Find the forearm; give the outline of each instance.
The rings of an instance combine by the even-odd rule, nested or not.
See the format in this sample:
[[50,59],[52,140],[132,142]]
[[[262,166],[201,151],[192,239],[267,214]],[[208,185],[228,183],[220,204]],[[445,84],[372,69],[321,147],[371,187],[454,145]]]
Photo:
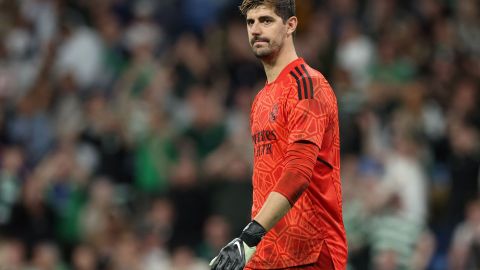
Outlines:
[[290,210],[291,206],[289,201],[286,197],[281,194],[277,192],[271,192],[267,198],[263,206],[259,212],[254,219],[268,231]]

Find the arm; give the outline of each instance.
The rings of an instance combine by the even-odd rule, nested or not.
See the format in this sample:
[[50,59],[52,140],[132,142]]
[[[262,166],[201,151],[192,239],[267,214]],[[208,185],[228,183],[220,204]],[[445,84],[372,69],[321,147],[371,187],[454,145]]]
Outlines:
[[277,192],[273,191],[269,195],[267,199],[259,212],[255,217],[254,220],[258,222],[265,230],[265,231],[269,231],[281,218],[287,214],[291,207],[289,200],[283,195]]
[[312,175],[319,149],[316,145],[307,141],[302,141],[291,144],[287,149],[285,160],[285,167],[281,177],[274,189],[270,194],[259,212],[254,219],[268,231],[287,213],[308,186]]
[[219,255],[211,261],[212,269],[242,269],[254,254],[256,247],[264,236],[287,213],[309,185],[319,148],[315,144],[309,143],[296,142],[289,146],[285,158],[285,167],[281,177],[253,221],[248,224],[243,231],[240,237],[236,238],[221,250]]

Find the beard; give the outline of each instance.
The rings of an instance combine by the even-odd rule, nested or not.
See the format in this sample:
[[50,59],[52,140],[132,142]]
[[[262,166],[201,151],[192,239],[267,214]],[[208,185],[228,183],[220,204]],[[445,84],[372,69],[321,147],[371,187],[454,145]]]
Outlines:
[[273,53],[273,51],[270,47],[264,48],[257,48],[253,47],[252,50],[255,56],[260,59],[266,58],[270,58]]
[[[250,42],[253,54],[258,58],[261,59],[266,59],[271,58],[275,55],[276,55],[279,50],[280,46],[278,44],[274,43],[273,43],[269,40],[265,38],[252,38]],[[258,41],[266,42],[259,47],[257,47],[254,43]]]

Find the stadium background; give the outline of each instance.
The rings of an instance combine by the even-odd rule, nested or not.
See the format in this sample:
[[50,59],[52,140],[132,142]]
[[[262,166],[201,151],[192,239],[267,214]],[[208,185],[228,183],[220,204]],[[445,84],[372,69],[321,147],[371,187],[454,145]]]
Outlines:
[[[251,196],[250,178],[252,153],[248,119],[250,102],[265,81],[262,67],[250,52],[244,22],[237,9],[238,0],[179,0],[145,1],[109,0],[1,0],[0,9],[0,269],[10,270],[111,269],[119,270],[208,269],[207,261],[248,222]],[[359,0],[297,0],[300,23],[295,42],[298,52],[310,65],[324,73],[333,86],[338,98],[342,139],[342,180],[344,184],[344,213],[349,243],[351,269],[478,269],[480,265],[480,203],[479,199],[480,163],[480,6],[476,0]]]

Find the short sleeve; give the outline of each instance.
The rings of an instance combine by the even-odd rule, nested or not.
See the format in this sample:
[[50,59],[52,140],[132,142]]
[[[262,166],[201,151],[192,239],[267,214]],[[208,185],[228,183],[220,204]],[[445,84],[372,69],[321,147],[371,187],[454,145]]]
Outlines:
[[290,107],[287,114],[287,127],[289,132],[288,141],[289,144],[300,141],[308,141],[314,144],[321,149],[322,142],[325,131],[329,123],[329,114],[327,105],[322,103],[316,99],[290,100],[289,105]]

